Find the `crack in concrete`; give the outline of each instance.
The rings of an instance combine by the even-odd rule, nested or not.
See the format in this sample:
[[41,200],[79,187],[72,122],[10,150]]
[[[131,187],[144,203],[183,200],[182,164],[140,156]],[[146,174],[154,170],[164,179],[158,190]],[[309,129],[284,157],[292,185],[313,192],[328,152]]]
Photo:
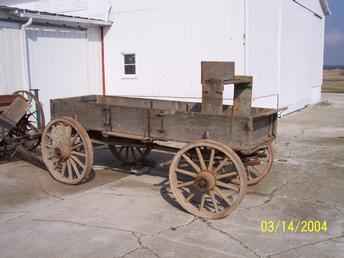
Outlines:
[[263,257],[238,238],[227,232],[221,229],[219,229],[212,224],[212,223],[208,221],[204,221],[207,226],[211,229],[220,233],[224,235],[232,240],[234,240],[236,242],[245,249],[251,253],[256,257],[258,258],[262,258]]
[[318,244],[323,243],[334,241],[339,239],[344,238],[344,234],[341,235],[337,236],[336,236],[322,240],[317,241],[309,243],[308,243],[298,246],[284,250],[274,253],[267,255],[266,258],[274,258],[272,257],[277,256],[283,254],[306,247],[314,246]]
[[66,220],[62,220],[42,219],[32,219],[32,221],[44,222],[63,223],[76,225],[85,227],[89,227],[108,230],[113,230],[122,232],[129,233],[136,239],[138,245],[139,246],[135,248],[126,252],[126,253],[119,257],[119,258],[123,258],[132,253],[140,249],[144,249],[147,250],[152,253],[155,257],[160,258],[159,254],[149,247],[143,244],[142,240],[140,239],[144,236],[146,236],[146,234],[133,231],[115,227],[110,226],[106,226],[92,225],[90,224],[71,221]]
[[141,237],[142,238],[142,236],[141,236],[137,233],[132,233],[135,238],[136,238],[138,243],[140,247],[140,249],[144,249],[152,253],[155,257],[160,258],[159,254],[156,251],[149,247],[143,244]]
[[300,165],[306,163],[310,163],[322,165],[326,165],[340,168],[344,167],[344,164],[340,163],[329,162],[325,160],[315,160],[307,159],[295,158],[290,156],[289,158],[282,157],[275,161],[275,162],[285,164]]
[[186,227],[194,223],[199,220],[198,217],[192,217],[190,220],[185,223],[175,226],[170,226],[169,228],[162,230],[157,233],[151,236],[154,237],[158,236],[164,232],[171,230],[173,231],[177,231],[178,229]]
[[80,226],[96,228],[101,229],[110,230],[114,230],[127,233],[132,233],[143,234],[145,233],[141,233],[130,230],[120,228],[111,226],[105,226],[90,224],[78,222],[67,220],[48,219],[35,219],[35,218],[31,221],[42,222],[50,223],[48,222],[56,223],[60,223],[71,224]]
[[141,238],[145,235],[135,232],[131,232],[132,236],[136,239],[138,245],[137,247],[132,249],[128,251],[124,254],[118,257],[113,257],[116,258],[123,258],[137,251],[143,249],[141,250],[146,250],[153,254],[156,258],[161,258],[157,252],[151,248],[143,244],[142,240]]
[[22,213],[24,214],[19,214],[21,215],[17,214],[19,215],[8,219],[1,222],[0,223],[4,223],[5,224],[13,220],[15,220],[23,217],[28,213]]
[[259,192],[252,192],[248,194],[250,194],[264,197],[268,197],[263,203],[255,206],[249,207],[239,207],[239,209],[250,210],[250,209],[259,208],[264,206],[270,203],[276,196],[275,196],[277,192],[281,191],[285,186],[289,183],[287,179],[281,186],[275,188],[271,191],[272,192],[267,194]]

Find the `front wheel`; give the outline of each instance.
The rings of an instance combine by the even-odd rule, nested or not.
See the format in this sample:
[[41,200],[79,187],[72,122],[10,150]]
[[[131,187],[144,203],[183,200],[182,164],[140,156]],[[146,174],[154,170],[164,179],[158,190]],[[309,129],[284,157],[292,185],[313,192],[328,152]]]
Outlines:
[[[247,188],[247,177],[245,168],[238,155],[226,145],[212,141],[202,140],[195,143],[189,144],[178,152],[175,156],[170,166],[169,175],[170,187],[177,201],[185,210],[198,217],[210,219],[220,219],[227,216],[237,208],[245,196]],[[240,180],[239,185],[232,182],[236,179]]]
[[151,147],[149,145],[145,144],[134,144],[122,145],[116,144],[114,145],[109,145],[109,148],[115,158],[116,158],[123,163],[131,165],[134,164],[144,161],[151,151]]

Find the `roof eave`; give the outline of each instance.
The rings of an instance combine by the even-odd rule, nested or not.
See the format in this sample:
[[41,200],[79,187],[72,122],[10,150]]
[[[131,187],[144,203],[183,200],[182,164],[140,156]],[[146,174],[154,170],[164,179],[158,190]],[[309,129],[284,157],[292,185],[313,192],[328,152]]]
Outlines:
[[323,11],[326,16],[327,16],[331,15],[331,11],[329,5],[328,0],[320,0],[320,3]]
[[107,21],[99,19],[86,18],[54,13],[36,11],[17,8],[8,7],[4,6],[0,6],[0,11],[7,13],[8,17],[16,20],[26,20],[32,18],[36,22],[41,23],[45,23],[61,25],[81,26],[86,27],[92,27],[96,26],[101,27],[107,27],[112,25],[114,23],[111,21]]

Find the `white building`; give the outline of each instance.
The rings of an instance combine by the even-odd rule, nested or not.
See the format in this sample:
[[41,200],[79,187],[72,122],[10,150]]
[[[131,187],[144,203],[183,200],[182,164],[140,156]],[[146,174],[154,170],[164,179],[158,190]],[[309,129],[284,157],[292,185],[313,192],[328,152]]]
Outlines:
[[[100,31],[96,29],[49,32],[43,26],[27,26],[23,44],[27,45],[29,60],[28,82],[25,86],[40,89],[43,102],[47,107],[49,98],[78,95],[82,95],[87,93],[117,95],[201,101],[201,61],[235,61],[237,75],[254,75],[254,106],[287,108],[286,112],[291,112],[310,104],[320,101],[322,78],[325,18],[330,12],[326,0],[239,0],[185,1],[133,0],[129,1],[95,0],[20,0],[4,1],[0,0],[0,5],[9,5],[14,7],[91,18],[104,19],[104,27],[109,19],[113,22],[112,26],[106,28],[102,39]],[[233,91],[229,86],[224,93],[229,102]],[[15,53],[9,58],[17,60],[19,53]],[[4,40],[2,36],[0,45]],[[102,71],[104,78],[102,82]]]

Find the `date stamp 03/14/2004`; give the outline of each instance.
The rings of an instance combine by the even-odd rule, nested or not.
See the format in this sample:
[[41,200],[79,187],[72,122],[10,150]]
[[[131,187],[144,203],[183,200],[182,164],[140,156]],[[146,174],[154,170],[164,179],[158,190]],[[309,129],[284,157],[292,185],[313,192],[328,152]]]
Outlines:
[[327,233],[328,231],[328,222],[324,220],[273,220],[265,219],[267,220],[262,220],[260,223],[260,231],[263,233]]

